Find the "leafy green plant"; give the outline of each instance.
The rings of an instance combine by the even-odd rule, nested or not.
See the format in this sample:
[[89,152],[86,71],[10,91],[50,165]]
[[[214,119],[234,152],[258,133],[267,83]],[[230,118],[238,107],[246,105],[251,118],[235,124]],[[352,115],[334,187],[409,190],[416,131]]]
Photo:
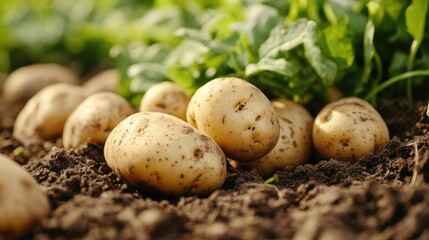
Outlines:
[[429,74],[428,13],[428,0],[284,0],[232,0],[200,1],[155,0],[142,2],[134,0],[118,1],[73,0],[65,2],[52,0],[36,1],[17,0],[0,2],[0,71],[9,71],[28,63],[54,61],[74,66],[83,73],[108,65],[116,65],[121,71],[120,93],[135,105],[152,84],[166,80],[174,81],[192,93],[200,86],[215,77],[232,76],[243,78],[258,86],[269,97],[286,97],[305,104],[311,109],[316,110],[326,102],[328,89],[334,87],[340,90],[343,94],[363,97],[375,104],[381,99],[386,99],[396,96],[407,96],[411,105],[417,90],[428,86],[426,79]]
[[[172,80],[192,92],[197,88],[213,78],[224,76],[234,76],[243,78],[253,83],[263,90],[269,97],[287,97],[306,104],[312,109],[317,110],[327,98],[327,89],[334,86],[340,89],[344,94],[364,97],[375,104],[380,97],[379,93],[383,90],[383,97],[403,95],[403,85],[396,83],[408,79],[407,94],[411,102],[411,87],[423,84],[417,77],[428,76],[424,67],[428,67],[427,55],[428,47],[424,46],[427,15],[427,1],[417,0],[411,1],[391,0],[347,1],[326,0],[322,1],[289,1],[281,8],[272,7],[274,1],[243,1],[240,7],[244,15],[237,17],[231,16],[221,8],[214,12],[211,21],[203,22],[199,28],[182,28],[174,33],[180,43],[171,47],[171,52],[159,63],[165,75],[161,80]],[[144,85],[141,89],[135,88],[131,91],[143,93],[148,86]],[[149,83],[157,79],[139,78]],[[140,61],[141,67],[152,62]]]

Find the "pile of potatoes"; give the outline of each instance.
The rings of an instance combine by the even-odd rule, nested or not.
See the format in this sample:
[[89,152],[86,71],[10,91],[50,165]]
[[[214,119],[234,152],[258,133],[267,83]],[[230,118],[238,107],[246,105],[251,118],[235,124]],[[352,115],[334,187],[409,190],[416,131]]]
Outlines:
[[[127,101],[115,93],[117,87],[103,86],[94,87],[93,81],[100,82],[98,74],[81,85],[81,81],[73,71],[63,66],[56,64],[37,64],[20,68],[1,80],[1,101],[14,103],[19,102],[26,103],[17,117],[13,130],[13,136],[25,146],[40,143],[47,140],[55,140],[63,136],[64,146],[68,148],[75,147],[86,143],[103,144],[107,136],[120,120],[132,114],[134,110]],[[51,211],[48,199],[34,178],[23,168],[8,156],[0,155],[0,236],[6,236],[12,239],[19,239],[37,224],[47,217]],[[115,71],[109,70],[99,74],[105,79]],[[116,74],[116,81],[109,80],[109,84],[116,82],[116,86],[119,78]]]
[[[354,161],[380,151],[389,139],[389,133],[386,125],[379,113],[367,102],[356,97],[342,98],[327,105],[314,117],[301,105],[286,99],[269,99],[256,87],[247,81],[237,78],[218,78],[208,82],[191,95],[173,82],[163,82],[152,86],[145,94],[138,109],[131,107],[128,102],[115,92],[119,76],[116,70],[110,70],[83,84],[72,84],[69,80],[53,82],[33,94],[17,118],[14,128],[13,136],[27,146],[41,141],[61,139],[65,148],[76,148],[85,144],[96,144],[104,147],[105,160],[112,170],[130,183],[146,191],[173,197],[188,195],[206,196],[220,187],[226,179],[228,163],[238,169],[254,169],[266,179],[277,171],[289,166],[295,167],[307,163],[312,156],[327,160]],[[108,86],[99,86],[91,81],[103,82],[103,78]],[[23,99],[29,96],[26,94],[12,99]],[[5,84],[5,91],[10,90],[9,85]],[[12,78],[18,74],[11,73]]]

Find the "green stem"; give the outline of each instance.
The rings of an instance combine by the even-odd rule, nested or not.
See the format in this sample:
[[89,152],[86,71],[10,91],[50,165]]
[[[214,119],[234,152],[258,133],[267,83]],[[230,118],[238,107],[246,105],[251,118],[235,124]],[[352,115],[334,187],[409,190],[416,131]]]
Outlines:
[[410,78],[421,76],[429,76],[429,70],[415,70],[417,71],[412,71],[408,72],[392,77],[376,87],[366,95],[365,99],[367,100],[372,98],[373,97],[378,93],[388,87],[399,81],[404,80],[410,80]]
[[[413,68],[415,57],[417,53],[417,51],[420,45],[420,41],[414,40],[411,46],[410,53],[407,64],[407,71],[411,71]],[[413,105],[412,85],[412,82],[410,78],[409,80],[408,78],[406,87],[407,95],[408,104]]]
[[331,5],[327,0],[323,5],[323,9],[326,17],[331,24],[333,24],[337,23],[338,19]]
[[[377,75],[374,81],[373,80],[373,84],[372,88],[374,88],[378,85],[382,78],[383,74],[383,66],[382,61],[378,53],[374,48],[374,59],[377,69]],[[375,94],[370,101],[375,105],[376,105],[377,97]]]
[[230,59],[231,59],[233,60],[229,63],[233,64],[231,66],[234,70],[236,73],[238,77],[242,77],[243,78],[245,77],[245,73],[244,70],[241,69],[238,62],[237,58],[232,54],[230,55]]
[[378,84],[381,79],[382,79],[383,73],[383,66],[382,61],[378,53],[374,48],[374,60],[376,64],[377,70],[377,75],[375,80],[375,84]]

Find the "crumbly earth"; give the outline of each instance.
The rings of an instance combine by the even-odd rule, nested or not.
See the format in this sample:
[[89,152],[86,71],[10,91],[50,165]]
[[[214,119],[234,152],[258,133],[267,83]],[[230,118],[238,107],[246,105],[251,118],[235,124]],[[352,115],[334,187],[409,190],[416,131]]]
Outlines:
[[[310,163],[296,168],[287,168],[278,172],[269,185],[255,172],[230,172],[222,188],[206,197],[182,197],[178,199],[167,199],[160,196],[151,196],[135,189],[113,173],[104,161],[102,148],[92,145],[71,150],[62,149],[61,141],[43,143],[26,148],[12,137],[13,122],[23,104],[0,104],[0,152],[13,158],[33,175],[49,198],[53,213],[22,239],[208,239],[400,239],[429,239],[429,120],[426,114],[427,101],[420,103],[414,108],[408,108],[403,99],[381,104],[379,110],[389,126],[392,138],[380,153],[352,163],[318,159],[315,154]],[[0,239],[11,237],[0,235]]]

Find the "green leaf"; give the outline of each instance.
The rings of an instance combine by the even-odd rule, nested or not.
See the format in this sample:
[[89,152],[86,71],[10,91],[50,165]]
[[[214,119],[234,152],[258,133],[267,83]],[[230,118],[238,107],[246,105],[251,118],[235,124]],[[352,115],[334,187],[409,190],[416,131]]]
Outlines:
[[278,182],[279,180],[279,178],[277,174],[274,174],[273,176],[264,181],[264,184],[274,184]]
[[380,24],[383,20],[385,13],[383,8],[379,1],[369,1],[367,4],[368,11],[371,18],[372,22],[376,25]]
[[317,34],[315,30],[315,24],[314,29],[308,37],[304,41],[304,55],[306,56],[307,60],[322,80],[324,86],[332,86],[336,78],[337,72],[337,66],[335,62],[324,56],[320,48],[317,44]]
[[129,96],[127,98],[133,106],[139,106],[141,98],[148,89],[153,85],[160,82],[170,80],[167,76],[164,68],[162,65],[155,63],[142,62],[130,66],[128,70],[128,76],[127,81],[123,81],[126,86],[124,87],[128,87]]
[[417,42],[421,42],[423,40],[425,31],[425,24],[427,16],[428,6],[428,4],[429,0],[413,0],[411,4],[407,9],[405,13],[407,30]]
[[375,53],[374,39],[375,29],[375,25],[371,22],[373,21],[369,20],[365,28],[364,43],[364,53],[363,51],[364,57],[364,66],[362,75],[356,87],[355,86],[355,90],[354,94],[358,94],[362,92],[364,89],[365,84],[368,82],[372,71],[372,60],[374,59]]
[[407,64],[408,54],[404,51],[395,51],[392,58],[391,63],[388,69],[388,72],[390,76],[394,76],[402,73],[407,71]]
[[368,9],[369,15],[369,16],[372,21],[376,26],[380,24],[388,17],[395,22],[398,18],[400,14],[404,4],[404,0],[371,0],[366,4]]
[[208,46],[196,41],[189,39],[185,39],[181,44],[171,51],[170,55],[166,59],[166,65],[176,64],[180,64],[182,66],[190,66],[197,61],[202,62],[203,60],[201,56],[206,53],[207,53],[211,50]]
[[277,59],[263,58],[265,59],[261,59],[258,63],[254,64],[250,64],[246,67],[245,72],[245,76],[248,77],[252,77],[252,76],[265,71],[269,71],[277,73],[284,76],[284,77],[289,78],[293,77],[300,69],[301,66],[300,66],[294,62],[287,61],[287,60],[283,58]]
[[330,0],[330,5],[333,11],[337,17],[339,19],[345,17],[349,18],[349,26],[350,30],[356,35],[353,36],[355,39],[360,37],[363,33],[364,28],[368,19],[368,17],[362,14],[358,11],[356,9],[355,4],[356,6],[355,0]]
[[[407,31],[413,36],[414,40],[412,43],[408,60],[407,66],[407,70],[410,71],[413,69],[414,61],[418,51],[419,47],[423,40],[425,32],[425,24],[427,15],[428,7],[428,0],[413,0],[410,6],[406,9],[405,16]],[[412,105],[412,82],[410,78],[407,82],[407,94],[408,102]]]
[[319,41],[317,31],[317,24],[313,21],[302,19],[297,21],[285,29],[280,25],[273,29],[269,37],[261,46],[259,50],[261,58],[269,58],[276,59],[287,55],[288,52],[302,45],[303,47],[303,54],[307,62],[313,69],[321,79],[324,86],[329,86],[333,84],[337,75],[337,67],[334,61],[323,55],[322,51],[319,45]]
[[321,47],[324,55],[326,55],[335,62],[338,68],[338,73],[343,74],[354,62],[355,57],[352,38],[350,33],[348,17],[344,16],[338,21],[334,24],[329,26],[322,31],[320,36],[321,42]]
[[313,22],[305,19],[301,19],[291,24],[286,30],[283,25],[284,24],[280,24],[273,29],[270,34],[268,38],[261,46],[259,50],[259,58],[276,58],[281,52],[285,52],[290,50],[298,46],[303,43],[304,39],[308,36],[312,28],[311,26],[316,24]]
[[282,22],[282,19],[279,15],[276,9],[265,5],[259,4],[251,4],[246,10],[246,21],[243,23],[235,25],[234,30],[247,37],[247,41],[251,47],[249,48],[253,56],[257,55],[260,46],[267,38],[270,33],[271,29],[275,27],[279,22]]
[[200,31],[194,29],[186,28],[180,28],[182,29],[178,29],[175,33],[175,35],[184,39],[192,40],[198,42],[202,44],[207,44],[209,43],[211,39],[210,36]]

